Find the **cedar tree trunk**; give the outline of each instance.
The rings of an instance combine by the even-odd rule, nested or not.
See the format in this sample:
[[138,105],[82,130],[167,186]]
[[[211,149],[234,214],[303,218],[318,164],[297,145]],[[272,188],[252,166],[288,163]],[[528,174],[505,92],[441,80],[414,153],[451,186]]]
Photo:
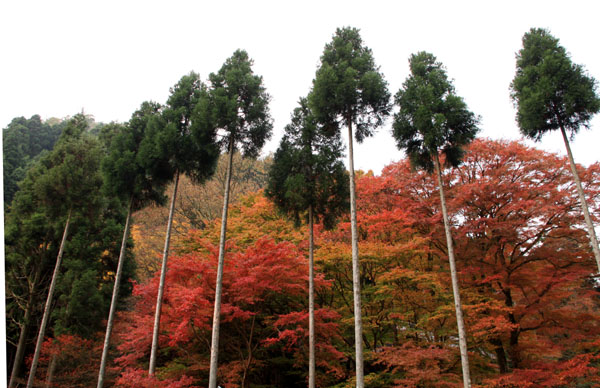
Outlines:
[[70,223],[72,209],[70,209],[68,215],[61,242],[53,275],[48,293],[47,299],[41,324],[37,340],[34,355],[31,366],[27,384],[27,388],[31,388],[34,381],[42,345],[45,333],[45,329],[49,318],[53,294],[59,272],[63,254],[65,242],[67,237]]
[[225,246],[227,221],[227,217],[232,169],[234,145],[234,138],[232,134],[230,139],[229,150],[229,157],[226,176],[224,199],[221,228],[220,239],[218,263],[216,284],[212,332],[209,383],[209,388],[217,388],[218,355],[221,301]]
[[149,367],[149,374],[150,376],[154,375],[156,364],[156,358],[157,356],[161,310],[162,306],[162,300],[164,289],[167,266],[167,260],[168,256],[174,210],[178,186],[179,176],[179,171],[177,171],[175,177],[174,188],[169,213],[167,229],[162,261],[161,274],[158,291],[153,332],[153,337],[150,360]]
[[447,244],[448,253],[451,273],[452,286],[454,298],[459,338],[459,344],[463,376],[463,380],[464,388],[470,388],[471,384],[467,349],[466,336],[459,290],[452,239],[446,205],[443,187],[441,169],[437,149],[434,155],[434,160],[440,196]]
[[357,221],[356,208],[354,167],[353,160],[353,144],[352,121],[347,119],[348,125],[348,130],[350,181],[351,223],[352,250],[353,285],[354,307],[355,329],[356,374],[356,388],[364,388],[363,352],[362,341],[362,327],[361,304],[361,293],[360,272],[358,252],[358,242]]
[[127,242],[133,202],[133,194],[130,199],[129,204],[125,227],[124,228],[122,243],[119,256],[117,271],[115,277],[115,282],[114,286],[106,331],[104,344],[98,380],[97,388],[102,388],[104,381],[105,370],[108,354],[108,350],[110,342],[110,338],[113,326],[114,316],[116,308],[120,283]]
[[561,131],[567,152],[571,169],[576,185],[580,201],[587,227],[591,246],[597,263],[598,273],[600,273],[600,251],[593,224],[589,212],[588,206],[585,198],[584,193],[579,176],[577,172],[576,167],[565,130],[561,125]]

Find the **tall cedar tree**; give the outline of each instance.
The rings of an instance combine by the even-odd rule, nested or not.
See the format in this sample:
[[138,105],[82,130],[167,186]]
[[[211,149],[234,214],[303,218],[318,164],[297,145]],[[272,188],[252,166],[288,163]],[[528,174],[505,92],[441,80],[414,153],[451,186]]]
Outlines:
[[540,141],[544,134],[550,131],[560,129],[565,145],[587,227],[591,246],[597,263],[598,270],[600,274],[600,251],[594,228],[568,140],[567,131],[572,139],[581,126],[588,128],[592,116],[600,111],[600,99],[596,92],[596,80],[585,74],[583,67],[572,63],[567,52],[547,30],[533,28],[522,38],[523,48],[517,53],[516,74],[511,84],[511,96],[517,107],[517,120],[522,134],[536,141]]
[[159,337],[160,318],[172,223],[180,173],[188,175],[194,182],[200,183],[213,175],[219,153],[219,149],[215,139],[216,132],[209,127],[198,125],[205,120],[198,116],[196,107],[201,99],[206,98],[207,91],[198,74],[193,72],[181,78],[177,84],[170,90],[171,94],[159,118],[153,118],[149,120],[146,137],[142,141],[139,154],[136,158],[146,169],[149,175],[160,181],[174,179],[174,187],[170,207],[161,268],[161,278],[158,289],[149,370],[149,375],[153,375],[155,371]]
[[262,77],[253,74],[252,67],[253,62],[245,51],[237,50],[225,62],[217,73],[211,73],[209,77],[211,88],[208,98],[202,100],[198,107],[199,117],[203,120],[198,129],[219,131],[221,138],[218,143],[221,148],[227,149],[229,156],[225,185],[225,191],[222,218],[214,308],[212,331],[209,388],[217,388],[217,373],[222,284],[230,184],[233,154],[237,150],[241,150],[246,157],[256,157],[264,144],[271,137],[272,123],[268,108],[269,97],[262,83]]
[[108,153],[102,162],[102,170],[104,177],[104,187],[107,194],[119,197],[122,201],[127,202],[127,214],[123,234],[111,302],[98,380],[98,388],[103,387],[105,370],[116,308],[128,239],[129,228],[132,211],[140,209],[150,202],[160,204],[164,202],[164,188],[167,181],[146,171],[147,161],[141,160],[140,147],[151,120],[156,120],[156,116],[160,114],[161,104],[150,102],[144,102],[139,109],[132,116],[126,126],[120,126],[110,139],[108,146]]
[[308,212],[309,250],[309,388],[315,388],[314,279],[314,241],[313,226],[315,220],[323,219],[325,226],[331,227],[336,219],[347,209],[348,187],[348,178],[343,163],[339,160],[342,156],[342,144],[338,131],[331,136],[325,136],[308,108],[307,100],[303,98],[300,102],[300,106],[294,110],[291,121],[285,128],[285,133],[275,154],[266,193],[275,203],[280,210],[291,215],[298,225],[301,216]]
[[359,143],[365,138],[372,135],[377,127],[383,124],[384,119],[390,114],[390,95],[387,88],[387,84],[375,63],[371,50],[363,45],[358,29],[347,27],[337,29],[332,41],[326,45],[313,84],[313,90],[309,96],[309,103],[318,122],[322,123],[325,132],[341,132],[341,126],[346,126],[348,131],[350,179],[350,195],[354,301],[356,364],[356,387],[360,388],[364,387],[364,371],[363,366],[360,273],[358,254],[358,237],[356,215],[355,182],[353,158],[353,133]]
[[[12,386],[16,383],[24,355],[34,350],[30,345],[35,339],[32,332],[37,330],[43,308],[42,298],[46,297],[64,228],[64,216],[57,215],[54,202],[45,197],[43,191],[39,192],[40,178],[48,171],[49,161],[47,154],[33,160],[6,220],[7,304],[7,338],[9,355]],[[109,283],[115,270],[118,247],[114,242],[120,232],[125,215],[119,203],[109,206],[109,200],[99,190],[92,193],[96,198],[87,198],[95,205],[73,209],[64,255],[61,263],[60,276],[55,286],[51,315],[48,319],[48,326],[53,327],[53,337],[66,333],[90,338],[101,329],[103,315],[108,309],[108,295]],[[123,277],[128,278],[133,268],[131,262],[124,270]],[[94,152],[98,144],[92,139],[90,149]],[[126,293],[131,291],[128,283]]]
[[23,358],[31,338],[30,332],[35,328],[40,302],[45,295],[49,281],[48,277],[55,264],[61,237],[64,227],[64,219],[55,216],[51,206],[47,206],[36,190],[38,178],[47,172],[47,166],[44,158],[29,169],[16,194],[10,210],[5,219],[6,285],[7,351],[8,360],[13,361],[6,366],[12,370],[8,387],[14,387],[19,376]]
[[412,55],[409,61],[411,73],[395,96],[396,102],[400,107],[400,111],[394,117],[393,132],[398,148],[405,150],[413,166],[431,172],[436,172],[446,235],[458,329],[463,374],[464,388],[470,387],[470,377],[466,338],[456,270],[453,245],[444,193],[439,155],[440,150],[445,156],[446,164],[456,168],[460,163],[464,152],[462,148],[474,139],[478,131],[476,116],[468,110],[462,98],[455,95],[454,87],[448,79],[443,65],[430,53],[421,52]]
[[101,207],[98,194],[102,181],[99,172],[99,166],[102,154],[102,150],[99,142],[86,133],[87,123],[84,115],[78,113],[66,126],[53,151],[41,160],[44,170],[37,178],[32,188],[36,196],[48,209],[48,215],[63,219],[66,216],[65,224],[53,274],[49,289],[31,366],[27,386],[32,387],[35,378],[35,374],[47,323],[49,319],[53,295],[56,285],[70,223],[74,212],[88,213],[89,218],[95,216],[95,210]]

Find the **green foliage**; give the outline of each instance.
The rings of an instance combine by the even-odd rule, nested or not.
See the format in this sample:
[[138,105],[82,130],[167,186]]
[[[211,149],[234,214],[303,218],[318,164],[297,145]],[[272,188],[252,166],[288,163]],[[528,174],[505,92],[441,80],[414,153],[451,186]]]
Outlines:
[[52,152],[41,159],[40,163],[45,167],[46,171],[38,177],[33,188],[36,192],[37,198],[47,206],[49,212],[55,215],[66,215],[70,209],[79,209],[90,212],[99,209],[99,200],[98,191],[102,184],[102,179],[99,173],[100,162],[103,155],[100,143],[97,139],[86,133],[87,123],[83,115],[77,114],[68,122]]
[[200,99],[206,98],[206,87],[201,81],[198,74],[193,72],[181,78],[175,86],[171,88],[171,94],[160,116],[155,115],[149,119],[146,125],[146,137],[142,140],[137,158],[137,162],[142,164],[149,175],[161,182],[172,179],[176,172],[184,173],[197,182],[202,182],[213,174],[219,152],[218,146],[215,142],[216,134],[213,128],[201,125],[204,120],[193,113]]
[[[71,226],[64,254],[62,271],[56,288],[53,319],[50,323],[57,333],[75,333],[90,337],[100,329],[110,300],[110,286],[114,280],[119,244],[125,214],[120,202],[104,196],[101,188],[100,161],[103,156],[102,146],[98,139],[89,134],[88,125],[83,115],[77,115],[66,124],[62,135],[52,151],[46,154],[29,169],[13,202],[13,206],[6,220],[6,262],[7,318],[10,323],[8,333],[9,343],[15,344],[18,340],[18,325],[29,324],[22,320],[28,309],[32,314],[27,342],[38,333],[36,329],[53,271],[67,215],[71,211]],[[124,272],[123,281],[127,290],[128,279],[134,271],[133,265],[129,265]]]
[[51,150],[61,133],[64,123],[60,122],[52,125],[47,122],[42,122],[39,115],[35,115],[28,119],[22,117],[14,118],[8,126],[3,131],[3,159],[4,199],[5,207],[10,204],[15,194],[18,190],[18,183],[25,178],[26,172],[38,155],[43,151]]
[[272,128],[272,120],[269,112],[268,105],[270,98],[262,83],[262,77],[254,74],[252,70],[253,63],[245,50],[236,50],[231,57],[227,59],[219,71],[208,76],[212,86],[208,98],[202,99],[196,112],[200,119],[200,124],[194,132],[197,137],[201,136],[201,131],[220,130],[222,136],[218,146],[227,150],[232,141],[234,150],[240,150],[245,157],[256,157],[265,143],[271,136]]
[[140,147],[145,137],[151,121],[155,120],[161,109],[159,104],[152,102],[144,102],[141,106],[132,116],[129,122],[125,125],[115,125],[110,132],[105,132],[104,137],[108,144],[108,153],[102,162],[102,169],[107,193],[118,196],[127,201],[132,196],[134,201],[134,209],[138,209],[150,202],[161,204],[164,202],[164,187],[167,182],[159,176],[154,176],[147,173],[145,166],[151,164],[157,164],[157,162],[150,162],[142,159]]
[[559,45],[559,40],[555,38],[545,29],[533,28],[523,36],[523,47],[517,54],[517,69],[516,74],[511,84],[511,96],[518,108],[517,119],[522,134],[537,141],[547,132],[561,128],[570,131],[573,136],[583,124],[587,129],[590,118],[600,110],[600,99],[596,93],[596,80],[585,74],[583,67],[573,63],[565,49]]
[[360,143],[365,138],[371,136],[376,128],[382,124],[384,120],[390,113],[390,95],[387,88],[387,83],[375,64],[371,50],[363,45],[358,29],[347,27],[337,29],[332,41],[326,45],[321,60],[321,65],[313,82],[313,89],[309,97],[309,102],[318,121],[324,123],[327,131],[338,131],[340,126],[356,125],[355,137]]
[[413,166],[423,168],[429,172],[433,171],[434,165],[432,159],[440,150],[445,154],[447,164],[454,166],[459,165],[463,155],[462,147],[470,143],[475,137],[479,129],[477,128],[478,118],[468,110],[466,105],[462,98],[455,95],[454,87],[447,77],[446,71],[441,63],[436,61],[436,57],[426,52],[421,52],[412,55],[409,61],[411,73],[395,96],[396,102],[400,107],[400,111],[394,116],[393,135],[397,142],[398,148],[405,150]]
[[294,110],[291,121],[285,128],[285,133],[275,154],[273,163],[271,167],[268,185],[266,193],[282,211],[292,215],[297,224],[301,216],[311,205],[316,219],[322,218],[326,227],[332,227],[335,221],[348,207],[348,177],[341,159],[343,146],[338,132],[330,136],[326,136],[319,126],[309,109],[307,100],[303,98],[300,102],[300,106]]

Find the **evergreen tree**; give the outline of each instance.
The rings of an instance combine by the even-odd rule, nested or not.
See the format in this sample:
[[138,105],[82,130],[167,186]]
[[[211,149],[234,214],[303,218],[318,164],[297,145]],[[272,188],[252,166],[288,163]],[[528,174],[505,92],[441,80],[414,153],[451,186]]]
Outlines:
[[264,144],[271,134],[272,128],[272,122],[268,108],[270,98],[262,84],[262,77],[254,74],[252,70],[253,62],[245,51],[237,50],[223,65],[217,73],[211,73],[209,77],[211,88],[208,98],[203,98],[198,106],[198,116],[201,121],[195,134],[200,141],[208,130],[200,131],[204,128],[219,131],[221,138],[218,145],[227,150],[229,157],[225,185],[225,191],[222,217],[212,330],[209,388],[216,388],[219,340],[220,314],[227,220],[227,216],[232,170],[232,162],[234,151],[239,150],[247,157],[256,157]]
[[455,167],[460,164],[463,154],[463,147],[471,142],[478,132],[476,116],[468,110],[462,98],[455,95],[454,87],[448,79],[444,68],[431,53],[421,52],[412,55],[409,61],[411,73],[395,97],[401,111],[394,116],[393,133],[399,149],[405,149],[412,165],[417,168],[422,168],[429,172],[435,170],[440,195],[448,252],[458,328],[464,387],[471,387],[466,338],[456,270],[452,238],[445,200],[439,155],[440,150],[445,156],[446,164]]
[[198,74],[192,72],[183,76],[173,88],[160,117],[150,119],[145,137],[141,143],[139,153],[136,159],[145,169],[148,175],[160,182],[174,179],[174,187],[170,207],[161,268],[161,276],[157,297],[151,354],[148,374],[153,375],[155,371],[158,346],[160,319],[172,223],[180,173],[186,174],[195,182],[202,182],[213,174],[219,154],[219,148],[215,141],[216,133],[210,126],[201,125],[205,120],[196,113],[196,106],[201,99],[206,98],[206,87],[201,81]]
[[[115,246],[113,242],[124,218],[120,207],[108,210],[107,200],[98,189],[100,178],[97,170],[102,151],[100,144],[89,132],[88,123],[77,115],[66,123],[68,134],[63,135],[53,151],[41,156],[32,164],[16,195],[6,221],[6,253],[7,309],[9,352],[12,356],[10,385],[14,386],[19,375],[23,357],[31,351],[32,332],[41,319],[40,302],[48,290],[65,226],[65,213],[69,213],[66,200],[82,206],[73,206],[69,223],[69,232],[65,240],[59,275],[55,280],[52,307],[46,316],[46,325],[53,328],[53,335],[71,333],[91,337],[101,328],[101,317],[107,306],[106,284],[114,271]],[[70,185],[72,189],[67,196],[61,185]],[[130,277],[132,267],[125,269],[125,277]],[[74,202],[72,196],[80,196],[80,201]],[[81,191],[80,183],[90,187]]]
[[291,121],[285,128],[285,133],[275,154],[266,191],[267,196],[273,200],[279,209],[292,216],[298,224],[301,216],[308,212],[309,249],[309,388],[315,388],[315,342],[314,299],[314,247],[313,226],[315,221],[322,219],[326,227],[331,227],[338,216],[347,208],[348,192],[348,178],[343,163],[339,160],[342,155],[342,145],[339,132],[327,137],[318,126],[308,107],[307,99],[302,98],[300,102],[300,106],[294,110]]
[[139,159],[140,146],[145,136],[148,125],[160,113],[161,105],[151,102],[144,102],[139,109],[132,116],[126,126],[117,126],[111,130],[106,130],[101,134],[106,140],[108,147],[108,153],[102,163],[105,191],[111,195],[118,197],[123,201],[127,202],[127,212],[112,295],[98,380],[98,388],[103,386],[109,346],[117,304],[123,268],[126,264],[125,259],[131,215],[133,211],[140,209],[150,202],[160,204],[164,202],[164,197],[163,193],[166,182],[148,174],[144,166],[147,162]]
[[11,370],[9,387],[14,387],[19,376],[23,359],[30,346],[31,337],[30,332],[35,329],[39,313],[39,306],[49,283],[48,274],[52,273],[60,242],[60,235],[64,226],[64,218],[56,219],[35,192],[34,186],[39,177],[47,171],[46,166],[39,161],[31,167],[21,185],[21,190],[16,193],[11,210],[5,220],[5,234],[6,270],[5,274],[6,288],[7,359],[12,359],[12,364],[7,364],[7,370]]
[[511,96],[517,107],[517,120],[522,134],[536,141],[540,140],[548,132],[560,129],[564,141],[587,227],[591,246],[597,263],[598,272],[600,273],[600,250],[592,221],[569,143],[567,131],[572,139],[581,126],[588,128],[592,116],[600,111],[600,99],[596,92],[596,80],[585,74],[583,67],[572,63],[566,51],[547,30],[533,28],[523,36],[523,47],[517,55],[516,74],[511,84]]
[[[58,278],[65,243],[71,221],[75,218],[74,212],[80,212],[85,215],[93,217],[94,209],[98,209],[100,198],[97,194],[101,181],[99,174],[99,164],[101,156],[101,149],[98,141],[92,138],[86,132],[87,125],[82,115],[77,115],[67,124],[54,150],[40,161],[41,167],[37,170],[42,173],[38,173],[29,185],[31,191],[22,197],[30,196],[27,201],[30,206],[43,206],[47,217],[65,220],[65,225],[53,275],[48,292],[46,304],[40,327],[28,382],[28,386],[32,386],[47,323],[50,317],[50,310],[54,291]],[[28,214],[14,214],[19,217],[24,217]],[[15,359],[15,364],[20,364],[20,360]]]
[[355,185],[353,155],[353,135],[359,143],[365,138],[372,135],[390,113],[390,95],[387,88],[387,84],[375,63],[371,50],[363,45],[358,29],[345,27],[337,29],[332,41],[326,45],[321,60],[321,65],[317,71],[313,84],[313,90],[309,96],[309,102],[317,120],[321,123],[325,132],[338,132],[344,124],[348,131],[350,179],[350,195],[352,242],[353,279],[355,327],[356,369],[357,388],[364,387],[364,371],[363,366],[361,300],[360,283],[360,271],[358,255],[358,237],[356,213]]
[[14,118],[8,126],[3,131],[3,162],[4,198],[5,208],[9,206],[15,194],[18,190],[18,183],[25,178],[26,172],[38,155],[43,151],[47,151],[51,150],[58,139],[65,124],[62,121],[54,125],[42,121],[39,115],[35,115],[28,119],[22,117]]

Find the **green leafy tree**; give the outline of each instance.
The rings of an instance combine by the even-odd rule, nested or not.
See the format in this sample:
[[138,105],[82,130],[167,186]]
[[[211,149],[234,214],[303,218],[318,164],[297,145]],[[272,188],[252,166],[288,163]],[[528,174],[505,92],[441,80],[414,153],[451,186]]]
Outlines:
[[102,162],[102,168],[106,192],[127,202],[127,212],[112,295],[98,379],[98,388],[103,387],[105,370],[113,325],[118,298],[127,247],[130,222],[132,212],[141,208],[150,203],[162,204],[164,200],[164,187],[167,182],[147,173],[145,166],[147,162],[139,159],[140,155],[140,146],[144,138],[149,124],[160,113],[161,105],[151,102],[144,102],[134,114],[126,125],[117,125],[112,131],[103,133],[108,145],[108,153]]
[[42,159],[43,173],[38,175],[36,181],[31,185],[33,193],[39,202],[48,209],[47,215],[51,217],[62,218],[66,216],[65,226],[53,274],[48,293],[29,376],[27,386],[32,387],[34,380],[38,361],[47,323],[50,317],[50,310],[54,291],[57,282],[65,244],[74,210],[79,211],[87,208],[90,212],[99,207],[97,193],[101,184],[101,179],[99,173],[99,165],[101,157],[101,150],[100,143],[86,133],[87,124],[83,115],[76,115],[67,125],[52,152]]
[[424,51],[411,55],[409,62],[411,73],[395,96],[396,104],[400,106],[400,110],[394,117],[393,132],[398,148],[405,150],[413,166],[431,172],[435,170],[439,190],[447,244],[459,337],[464,387],[471,387],[466,338],[455,261],[453,245],[445,199],[439,153],[444,153],[447,166],[457,167],[460,163],[464,152],[463,147],[469,144],[475,137],[478,131],[478,119],[467,107],[462,98],[456,95],[453,85],[448,79],[444,66],[431,54]]
[[356,215],[355,183],[353,157],[353,135],[359,143],[365,138],[372,135],[390,113],[390,95],[387,88],[387,84],[375,63],[371,50],[363,45],[358,29],[346,27],[337,29],[332,41],[326,45],[321,60],[321,64],[313,81],[313,89],[309,96],[309,103],[317,120],[323,125],[323,130],[327,132],[339,132],[342,126],[346,126],[348,131],[350,179],[350,194],[354,303],[355,327],[356,368],[357,388],[363,388],[364,382],[360,280],[360,272],[358,254],[358,236]]
[[160,117],[151,119],[148,125],[146,137],[142,140],[139,153],[136,158],[146,170],[151,177],[161,182],[165,180],[174,180],[174,187],[169,210],[169,215],[161,268],[161,278],[158,290],[149,369],[149,375],[153,375],[155,371],[159,337],[160,319],[173,217],[179,179],[180,174],[184,173],[197,183],[203,182],[213,174],[219,154],[219,149],[216,141],[216,133],[210,126],[200,125],[206,121],[197,112],[196,108],[200,100],[205,99],[207,91],[198,74],[193,72],[181,78],[175,86],[171,88],[169,97]]
[[253,62],[245,51],[237,50],[225,62],[217,73],[211,73],[209,77],[211,88],[208,98],[202,99],[198,105],[197,112],[200,122],[196,136],[201,137],[204,132],[212,130],[218,131],[220,136],[219,145],[227,150],[229,157],[226,174],[219,251],[212,331],[209,388],[217,388],[217,373],[222,285],[229,196],[232,172],[232,161],[235,150],[240,150],[245,157],[256,157],[262,147],[271,135],[272,123],[268,108],[269,97],[262,83],[262,77],[254,74],[252,70]]
[[599,273],[600,273],[600,250],[581,183],[570,147],[567,132],[572,139],[581,126],[588,128],[592,116],[600,111],[600,99],[596,92],[596,80],[585,74],[583,67],[572,63],[567,52],[547,30],[533,28],[523,36],[523,48],[517,53],[516,74],[511,84],[511,96],[517,107],[517,120],[522,134],[536,141],[540,140],[548,132],[560,129],[564,141],[587,227],[591,246],[594,253]]
[[6,265],[5,277],[6,285],[7,349],[8,359],[12,359],[11,373],[8,387],[14,387],[19,377],[23,358],[30,345],[30,332],[35,329],[40,302],[44,296],[49,280],[47,274],[51,273],[56,260],[60,238],[64,225],[64,218],[57,219],[42,202],[34,189],[37,179],[47,171],[46,165],[38,162],[31,167],[21,185],[21,189],[16,193],[11,210],[5,219],[5,239]]
[[342,145],[339,132],[327,137],[320,129],[308,106],[307,100],[303,98],[300,102],[300,106],[294,110],[291,121],[285,128],[285,134],[276,153],[271,167],[268,185],[266,192],[267,196],[272,199],[280,210],[292,216],[298,224],[301,216],[308,212],[309,251],[309,388],[315,388],[315,352],[314,289],[314,239],[313,226],[315,221],[321,219],[329,228],[348,206],[348,176],[340,159],[342,155]]
[[53,125],[47,122],[42,122],[40,115],[35,115],[28,119],[22,117],[14,118],[8,126],[3,131],[3,161],[4,199],[5,207],[9,206],[15,194],[18,190],[18,183],[24,179],[26,172],[38,155],[45,151],[51,150],[58,139],[64,126],[64,122],[59,122]]

